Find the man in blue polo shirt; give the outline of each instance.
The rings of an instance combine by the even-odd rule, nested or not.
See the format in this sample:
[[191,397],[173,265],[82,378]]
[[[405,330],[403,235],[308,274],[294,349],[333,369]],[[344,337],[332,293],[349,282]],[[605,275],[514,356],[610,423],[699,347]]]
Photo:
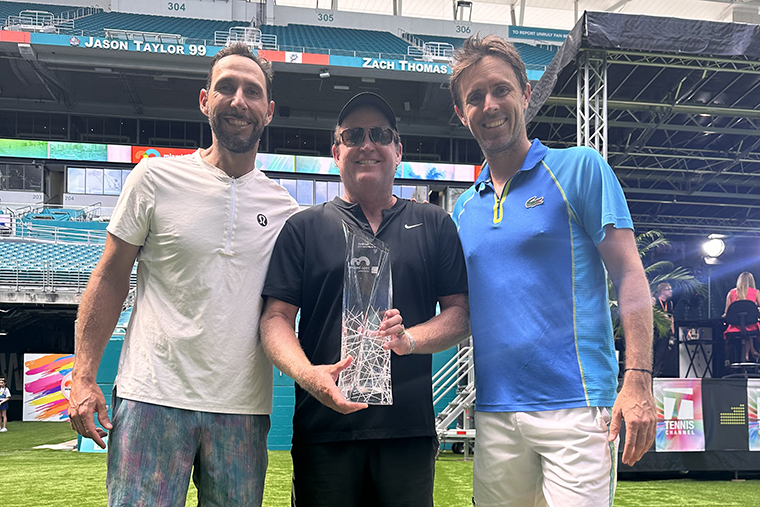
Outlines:
[[[459,198],[454,213],[467,263],[478,397],[476,459],[474,466],[474,501],[477,506],[612,506],[615,487],[618,433],[624,420],[627,427],[622,462],[633,465],[653,443],[656,417],[651,389],[652,317],[648,286],[635,244],[631,219],[620,184],[609,166],[596,151],[583,147],[555,151],[527,137],[524,115],[531,93],[524,65],[514,47],[499,36],[468,39],[456,56],[450,85],[457,115],[478,141],[487,161],[474,185]],[[627,363],[622,389],[617,393],[617,370],[606,286],[605,267],[617,291],[622,323],[626,338]]]

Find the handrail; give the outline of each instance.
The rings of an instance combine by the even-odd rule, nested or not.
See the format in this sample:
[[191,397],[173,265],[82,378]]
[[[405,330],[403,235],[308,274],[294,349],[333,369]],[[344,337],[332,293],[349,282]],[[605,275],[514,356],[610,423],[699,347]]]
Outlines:
[[138,40],[144,42],[155,42],[180,44],[183,40],[183,36],[178,34],[159,32],[151,32],[125,29],[103,28],[104,33],[106,38],[120,40]]
[[433,377],[433,399],[435,404],[442,400],[451,390],[459,387],[462,381],[468,378],[474,367],[472,359],[473,352],[471,346],[465,346],[460,349],[443,367],[439,369]]
[[401,38],[407,42],[420,49],[424,46],[424,40],[400,28],[398,30],[400,38]]
[[78,244],[97,245],[104,244],[107,236],[107,232],[103,230],[86,230],[74,228],[34,224],[16,219],[13,237],[15,239],[30,240],[43,243],[62,244]]
[[[70,292],[80,293],[84,291],[92,273],[91,263],[79,263],[74,266],[63,267],[63,264],[55,261],[43,261],[40,266],[34,267],[23,266],[19,259],[14,262],[5,262],[0,268],[0,287],[13,290],[18,292],[29,290],[45,292]],[[131,293],[136,286],[136,271],[133,267],[130,277]]]
[[82,7],[62,12],[57,15],[57,21],[64,21],[69,20],[73,21],[85,17],[102,12],[103,12],[103,9],[98,7]]

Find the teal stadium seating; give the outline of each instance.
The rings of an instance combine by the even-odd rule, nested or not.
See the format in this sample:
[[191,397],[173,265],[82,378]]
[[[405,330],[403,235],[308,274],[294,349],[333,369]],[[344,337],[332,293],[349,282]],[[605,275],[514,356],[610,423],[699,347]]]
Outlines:
[[[260,26],[261,33],[275,35],[280,50],[349,56],[384,57],[406,58],[409,43],[389,32],[369,30],[295,24],[285,26],[265,25]],[[246,26],[245,21],[220,21],[113,12],[100,12],[76,20],[71,34],[99,37],[105,36],[104,28],[182,35],[186,43],[212,43],[217,31],[226,32],[233,27]],[[528,68],[542,68],[548,65],[556,53],[554,46],[535,46],[517,42],[515,45]],[[21,10],[42,10],[57,14],[77,7],[61,6],[41,4],[0,2],[0,20],[7,20],[8,16],[18,15]],[[423,35],[414,35],[423,41],[448,43],[456,48],[462,45],[464,39],[452,37]]]
[[49,269],[53,265],[57,271],[74,272],[91,272],[99,260],[103,250],[103,245],[71,244],[54,244],[39,242],[34,242],[3,240],[0,244],[0,265],[4,268],[11,268],[16,267],[21,270],[38,270]]
[[[532,68],[531,66],[545,67],[549,64],[556,54],[558,47],[554,46],[535,46],[528,44],[517,42],[513,42],[527,68]],[[466,39],[452,37],[424,35],[415,34],[414,36],[426,42],[437,42],[450,44],[455,48],[461,47]]]
[[25,10],[44,11],[57,15],[63,12],[77,9],[79,7],[68,5],[54,5],[31,3],[0,2],[0,26],[4,25],[9,16],[18,16],[20,12]]
[[293,24],[285,26],[264,25],[260,27],[262,33],[276,35],[279,49],[286,51],[300,51],[312,53],[326,53],[349,56],[366,56],[377,57],[379,53],[386,56],[407,54],[408,43],[389,32],[378,31]]
[[232,27],[244,26],[248,23],[241,21],[221,21],[172,17],[152,15],[134,14],[114,12],[100,12],[76,20],[74,24],[74,34],[82,33],[89,36],[104,37],[104,28],[158,33],[177,34],[196,43],[203,41],[207,43],[212,43],[216,31],[227,31]]

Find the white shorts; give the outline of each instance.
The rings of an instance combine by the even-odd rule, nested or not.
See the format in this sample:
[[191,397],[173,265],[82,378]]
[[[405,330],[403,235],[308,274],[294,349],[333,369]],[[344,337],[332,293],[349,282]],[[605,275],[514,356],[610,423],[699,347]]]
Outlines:
[[617,450],[618,440],[608,442],[610,411],[605,408],[585,408],[580,408],[535,412],[476,412],[476,447],[473,474],[473,504],[478,507],[533,507],[548,506],[595,507],[612,506],[616,487]]

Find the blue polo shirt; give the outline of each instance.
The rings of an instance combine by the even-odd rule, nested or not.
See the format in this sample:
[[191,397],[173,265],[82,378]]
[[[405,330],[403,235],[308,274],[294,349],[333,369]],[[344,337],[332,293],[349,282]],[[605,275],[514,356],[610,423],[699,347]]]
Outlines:
[[468,277],[477,391],[477,409],[481,411],[538,411],[591,406],[612,406],[616,395],[618,369],[615,356],[606,282],[606,272],[596,247],[605,237],[604,225],[611,224],[617,228],[634,228],[623,192],[611,168],[595,150],[583,146],[555,151],[534,140],[521,168],[507,183],[502,198],[495,195],[487,164],[473,186],[459,197],[453,213],[465,255]]

